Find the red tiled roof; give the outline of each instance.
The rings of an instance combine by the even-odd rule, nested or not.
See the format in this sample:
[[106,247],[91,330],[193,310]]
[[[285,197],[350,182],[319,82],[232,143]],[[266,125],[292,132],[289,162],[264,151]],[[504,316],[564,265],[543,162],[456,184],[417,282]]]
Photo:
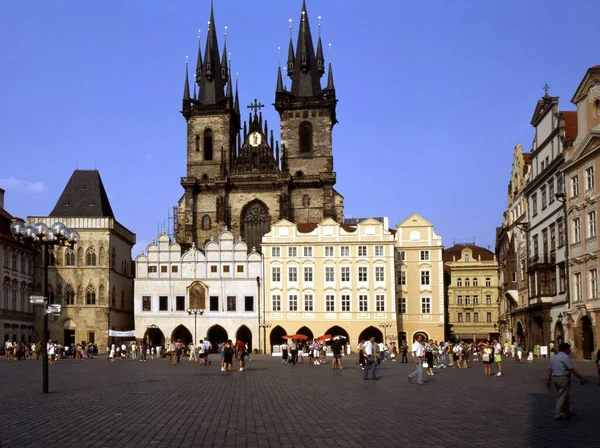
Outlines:
[[577,111],[563,111],[562,114],[565,120],[565,137],[575,140],[577,136],[578,131],[577,122]]
[[523,153],[522,156],[523,154],[524,163],[528,165],[531,165],[532,161],[532,158],[531,153]]
[[465,248],[470,248],[472,251],[472,255],[474,260],[478,260],[480,256],[482,261],[490,261],[494,259],[494,253],[485,248],[474,245],[462,245],[458,244],[443,250],[443,262],[452,262],[455,256],[456,260],[460,259],[462,250]]

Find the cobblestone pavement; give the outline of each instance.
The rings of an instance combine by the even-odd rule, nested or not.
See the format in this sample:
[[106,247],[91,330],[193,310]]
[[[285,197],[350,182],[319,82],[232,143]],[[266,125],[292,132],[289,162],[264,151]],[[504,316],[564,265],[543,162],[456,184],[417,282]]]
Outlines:
[[577,362],[576,366],[591,382],[585,385],[573,384],[571,397],[576,417],[568,421],[554,421],[555,391],[546,389],[547,360],[540,360],[533,364],[518,364],[510,358],[504,364],[505,377],[484,377],[482,363],[472,363],[471,368],[458,370],[446,369],[425,377],[425,387],[409,384],[406,377],[412,365],[385,361],[378,370],[381,381],[363,381],[360,369],[354,363],[354,358],[345,358],[346,369],[334,372],[329,366],[282,365],[277,358],[256,355],[245,372],[221,373],[217,356],[212,356],[213,366],[205,367],[183,360],[177,367],[168,367],[166,360],[108,362],[105,358],[84,361],[62,360],[50,367],[50,395],[41,394],[41,362],[31,361],[12,362],[0,361],[3,390],[0,406],[0,447],[176,447],[209,446],[244,447],[358,447],[365,446],[388,447],[411,446],[446,447],[484,446],[489,447],[600,446],[600,386],[596,385],[596,369],[592,362]]

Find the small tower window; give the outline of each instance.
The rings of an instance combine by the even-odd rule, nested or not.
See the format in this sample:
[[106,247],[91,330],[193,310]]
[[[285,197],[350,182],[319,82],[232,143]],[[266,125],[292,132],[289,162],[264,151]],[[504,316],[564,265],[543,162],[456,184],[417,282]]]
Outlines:
[[205,230],[210,230],[211,226],[211,220],[209,216],[207,215],[205,215],[202,220],[202,229]]
[[197,135],[195,137],[195,148],[196,152],[199,152],[200,150],[200,137],[201,136]]
[[204,160],[207,161],[212,161],[213,159],[213,135],[211,130],[207,129],[204,133]]
[[299,146],[300,154],[306,154],[312,152],[312,126],[310,122],[304,122],[300,124],[299,133]]

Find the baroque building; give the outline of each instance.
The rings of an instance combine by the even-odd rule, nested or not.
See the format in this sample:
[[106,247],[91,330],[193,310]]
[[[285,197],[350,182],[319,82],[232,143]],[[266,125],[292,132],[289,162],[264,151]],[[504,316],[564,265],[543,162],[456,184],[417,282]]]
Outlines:
[[394,236],[381,222],[371,218],[362,221],[355,226],[341,225],[328,218],[318,224],[308,223],[295,224],[284,219],[275,224],[262,240],[265,269],[265,313],[262,320],[269,326],[269,334],[263,337],[270,350],[282,343],[284,335],[302,334],[311,339],[325,334],[344,336],[353,348],[361,341],[374,336],[377,342],[397,340],[394,280]]
[[414,213],[396,226],[395,241],[396,304],[399,340],[405,340],[410,344],[416,339],[417,334],[423,334],[426,341],[430,339],[439,342],[445,340],[445,317],[443,264],[442,253],[443,249],[441,236],[437,235],[433,229],[433,224],[418,214]]
[[187,124],[187,171],[181,182],[184,192],[179,202],[176,235],[177,242],[186,250],[195,242],[203,245],[217,230],[226,227],[236,235],[241,235],[249,250],[260,249],[262,236],[269,231],[272,225],[282,219],[298,223],[318,223],[327,217],[343,223],[343,198],[334,188],[336,177],[333,167],[332,131],[336,122],[336,94],[331,63],[328,68],[327,84],[323,87],[321,81],[326,72],[326,63],[320,34],[315,51],[306,5],[303,0],[296,47],[290,37],[287,64],[287,75],[291,80],[289,89],[284,82],[281,67],[278,68],[274,105],[280,119],[281,146],[275,139],[260,111],[263,105],[255,101],[247,123],[242,121],[237,80],[234,90],[226,41],[221,56],[218,43],[214,12],[211,6],[209,29],[203,54],[199,46],[192,94],[186,65],[182,112]]
[[[80,233],[80,240],[74,248],[56,246],[50,255],[48,275],[49,303],[61,304],[62,312],[60,317],[49,316],[49,338],[64,344],[85,341],[98,344],[103,350],[109,343],[109,330],[131,330],[133,326],[133,266],[130,252],[135,242],[135,235],[116,220],[99,173],[95,170],[75,170],[51,213],[47,216],[28,216],[29,226],[41,221],[49,226],[58,221]],[[40,307],[36,307],[35,314],[37,339],[41,339],[43,315]],[[36,274],[35,289],[39,294],[42,290],[41,277],[43,267],[39,266]]]
[[136,273],[134,298],[136,339],[145,340],[155,346],[165,346],[172,340],[181,339],[185,344],[207,337],[216,351],[219,342],[238,339],[247,343],[250,350],[260,346],[260,335],[258,330],[260,305],[259,299],[262,275],[262,259],[260,254],[254,251],[248,252],[247,245],[241,240],[235,240],[232,233],[226,230],[219,234],[216,240],[212,236],[201,251],[193,243],[190,250],[183,253],[179,244],[175,243],[164,233],[146,247],[146,253],[136,256]]
[[448,317],[451,328],[450,338],[468,341],[486,340],[499,336],[499,305],[498,264],[495,254],[484,248],[471,244],[465,245],[457,244],[444,250],[443,256],[449,277],[447,294],[448,300]]
[[29,301],[29,296],[33,290],[34,274],[33,269],[36,252],[31,246],[17,242],[13,237],[10,230],[10,223],[16,220],[22,221],[10,215],[4,208],[4,190],[0,188],[0,269],[2,283],[0,291],[0,332],[2,343],[1,349],[4,350],[4,344],[8,339],[12,341],[33,342],[34,331],[33,312],[32,306]]

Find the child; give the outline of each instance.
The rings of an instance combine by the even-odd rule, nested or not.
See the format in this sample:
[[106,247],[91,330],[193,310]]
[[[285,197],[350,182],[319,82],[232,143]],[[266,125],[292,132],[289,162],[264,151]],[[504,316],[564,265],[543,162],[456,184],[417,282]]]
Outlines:
[[530,363],[528,364],[532,364],[533,362],[533,356],[534,356],[532,351],[530,351],[528,355],[527,360]]

